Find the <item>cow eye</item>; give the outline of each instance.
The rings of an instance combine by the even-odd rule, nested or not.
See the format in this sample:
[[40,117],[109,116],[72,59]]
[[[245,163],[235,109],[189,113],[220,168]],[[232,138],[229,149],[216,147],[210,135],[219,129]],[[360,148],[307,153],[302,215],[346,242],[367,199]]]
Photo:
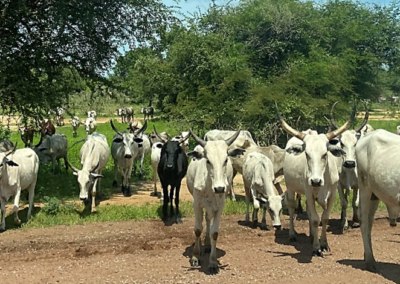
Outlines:
[[230,158],[227,158],[224,163],[226,165],[228,163],[228,159]]
[[210,162],[211,161],[207,160],[207,164],[210,164]]

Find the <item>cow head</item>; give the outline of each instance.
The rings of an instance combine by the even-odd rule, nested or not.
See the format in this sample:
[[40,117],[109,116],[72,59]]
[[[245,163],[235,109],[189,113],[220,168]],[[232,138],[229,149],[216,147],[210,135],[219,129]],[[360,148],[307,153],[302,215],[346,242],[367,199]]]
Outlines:
[[324,175],[329,156],[328,152],[332,153],[335,156],[340,156],[346,153],[335,142],[329,143],[333,139],[343,133],[349,127],[355,116],[355,106],[349,120],[343,125],[336,130],[330,132],[325,134],[312,135],[308,135],[292,128],[285,122],[280,113],[277,104],[276,108],[279,120],[284,130],[288,133],[303,141],[303,144],[299,144],[291,146],[286,150],[290,154],[298,155],[304,153],[307,165],[306,168],[306,175],[308,184],[313,187],[319,187],[324,185]]
[[185,137],[184,137],[177,141],[174,141],[166,139],[159,134],[156,129],[154,125],[153,124],[155,134],[160,140],[164,144],[161,150],[161,156],[160,161],[165,159],[164,169],[170,171],[177,169],[178,172],[181,172],[182,169],[178,168],[181,166],[177,161],[178,161],[178,156],[182,154],[183,152],[181,145],[185,141],[190,137],[190,133]]
[[75,116],[71,121],[71,123],[74,128],[79,127],[79,126],[81,122],[79,119],[79,117]]
[[[362,135],[361,130],[366,126],[369,116],[369,112],[367,107],[364,103],[366,111],[364,118],[362,122],[358,127],[353,130],[347,130],[337,137],[344,152],[345,152],[344,157],[343,167],[346,169],[353,169],[356,167],[355,150],[356,145],[358,141]],[[336,102],[331,109],[331,123],[334,128],[338,130],[339,126],[336,123],[333,117],[334,111],[334,106],[338,103]]]
[[16,142],[14,148],[5,152],[0,153],[0,178],[2,178],[3,174],[3,170],[5,171],[7,170],[7,166],[15,167],[19,166],[18,164],[8,158],[8,156],[14,153],[17,147],[17,143],[19,142]]
[[227,178],[227,167],[230,162],[228,157],[230,156],[235,157],[243,154],[246,151],[243,149],[236,149],[228,151],[228,147],[233,143],[240,134],[240,129],[231,137],[225,140],[215,141],[205,141],[196,135],[190,129],[190,133],[196,142],[204,148],[203,156],[206,160],[207,169],[212,181],[212,188],[215,194],[225,194],[228,186],[231,185]]
[[281,226],[280,215],[282,211],[282,202],[284,198],[285,194],[285,192],[280,195],[265,196],[257,199],[263,206],[265,206],[271,218],[274,228],[279,229],[281,229]]
[[[174,141],[178,141],[184,137],[185,137],[190,134],[188,133],[190,132],[181,132],[181,134],[172,138],[171,140]],[[187,152],[189,148],[189,140],[185,140],[182,145],[182,146],[186,153]]]
[[99,162],[91,171],[85,170],[80,170],[71,165],[69,162],[67,162],[68,166],[73,170],[73,175],[77,176],[77,180],[80,188],[80,200],[84,201],[88,199],[90,190],[95,180],[101,177],[104,177],[101,175],[96,173],[97,168],[99,167]]
[[90,128],[93,128],[93,123],[94,125],[95,119],[92,117],[88,117],[85,122],[85,126],[86,132],[88,135],[90,131]]
[[[118,134],[113,137],[113,143],[121,144],[123,146],[124,152],[124,158],[127,159],[131,159],[137,153],[138,149],[141,145],[142,142],[143,144],[143,139],[135,136],[134,134],[125,132],[123,133],[118,130],[117,130],[112,121],[111,119],[110,122],[112,129]],[[145,126],[141,127],[143,128],[139,130],[140,133],[144,131],[146,125],[147,128],[147,124],[145,122]]]

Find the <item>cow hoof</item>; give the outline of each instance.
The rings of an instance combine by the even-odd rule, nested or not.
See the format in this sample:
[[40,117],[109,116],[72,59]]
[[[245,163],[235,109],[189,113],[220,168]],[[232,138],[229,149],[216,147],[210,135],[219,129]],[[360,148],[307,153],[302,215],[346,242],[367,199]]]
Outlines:
[[312,256],[323,257],[323,253],[322,253],[321,249],[317,249],[319,250],[315,250],[312,252]]
[[210,275],[211,274],[217,274],[219,272],[219,268],[217,263],[210,263],[208,267]]
[[296,242],[297,241],[296,236],[290,236],[289,241],[292,242]]
[[343,232],[349,230],[349,226],[347,225],[348,226],[343,226]]
[[117,181],[115,180],[114,180],[112,185],[114,188],[118,187]]
[[256,220],[252,222],[251,225],[252,228],[257,228],[258,222],[258,220]]
[[131,189],[129,185],[128,188],[127,186],[125,192],[124,196],[127,197],[131,197],[132,196],[131,191]]
[[18,226],[21,225],[21,220],[14,220],[14,224]]
[[396,221],[395,223],[392,223],[391,221],[390,226],[392,227],[396,227],[397,225]]
[[204,253],[211,253],[211,247],[205,247],[204,249]]
[[91,213],[97,213],[97,209],[95,208],[94,207],[91,211]]
[[158,193],[156,192],[151,192],[150,195],[151,196],[155,197],[155,195],[156,197]]
[[359,228],[360,226],[361,225],[357,222],[355,222],[352,224],[352,228]]
[[196,257],[192,257],[191,261],[190,262],[190,263],[192,267],[196,267],[200,266],[200,259],[199,261]]
[[321,245],[321,251],[324,252],[330,252],[331,250],[328,244],[324,245]]
[[[262,224],[260,227],[261,230],[267,230],[267,225]],[[279,230],[281,229],[276,229]]]
[[183,223],[180,217],[177,217],[176,220],[176,224],[183,224]]

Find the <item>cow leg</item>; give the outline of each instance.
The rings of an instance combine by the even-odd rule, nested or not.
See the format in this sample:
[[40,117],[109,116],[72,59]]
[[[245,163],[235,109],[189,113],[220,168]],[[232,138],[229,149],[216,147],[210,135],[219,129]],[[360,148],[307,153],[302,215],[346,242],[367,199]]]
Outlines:
[[143,154],[141,158],[140,165],[140,177],[142,180],[143,176],[143,166],[145,155],[144,151],[143,150]]
[[267,230],[266,216],[267,206],[268,205],[264,204],[262,206],[263,211],[263,215],[261,225],[261,229],[263,230]]
[[286,196],[285,201],[287,205],[289,212],[290,219],[289,238],[290,241],[296,241],[296,233],[294,229],[294,212],[297,204],[295,198],[295,192],[287,190],[286,192]]
[[164,199],[163,202],[163,219],[165,222],[168,218],[168,206],[169,200],[168,189],[168,185],[165,185],[162,183]]
[[321,249],[320,244],[318,237],[318,229],[320,221],[320,219],[316,210],[315,206],[315,202],[312,195],[312,192],[308,191],[306,191],[306,197],[307,211],[309,215],[310,232],[310,236],[313,244],[313,248],[312,255],[315,256],[323,256]]
[[67,173],[68,171],[68,167],[69,169],[68,163],[68,159],[66,154],[63,158],[64,159],[64,163],[66,170]]
[[34,194],[36,183],[36,181],[35,181],[28,187],[29,197],[29,207],[27,217],[27,221],[29,221],[31,217],[32,210],[34,206],[33,202],[34,200]]
[[91,212],[93,213],[97,212],[95,201],[96,197],[96,190],[98,179],[95,179],[94,184],[93,182],[92,193],[92,197]]
[[205,243],[205,247],[204,252],[206,253],[210,253],[211,251],[211,240],[210,236],[211,224],[212,213],[211,215],[210,212],[206,211],[206,228]]
[[154,165],[152,165],[153,178],[153,182],[154,186],[153,191],[154,192],[150,193],[150,196],[158,196],[157,187],[157,167]]
[[233,185],[233,180],[237,173],[237,172],[233,167],[233,176],[231,181],[230,182],[229,190],[228,193],[230,198],[233,202],[237,202],[236,201]]
[[359,202],[359,192],[357,187],[356,187],[354,188],[353,189],[353,198],[352,202],[353,212],[353,217],[352,219],[354,223],[353,222],[353,227],[357,227],[360,225],[357,223],[361,222],[359,220],[358,212]]
[[218,238],[219,228],[219,224],[225,202],[225,198],[223,196],[219,204],[219,209],[218,211],[214,213],[213,220],[213,224],[212,224],[210,232],[211,236],[211,250],[209,262],[209,266],[208,266],[210,273],[217,273],[219,269],[217,259],[217,252],[216,243]]
[[57,158],[58,169],[60,174],[61,174],[61,165],[60,158],[61,157]]
[[180,187],[181,186],[180,181],[176,187],[175,199],[176,213],[176,223],[178,224],[182,224],[181,215],[180,217],[179,203]]
[[[193,202],[193,207],[195,216],[195,220],[194,231],[196,237],[191,260],[190,259],[191,266],[195,267],[200,265],[200,261],[199,261],[201,249],[201,235],[203,228],[202,224],[203,218],[203,210],[200,206],[199,202]],[[168,199],[168,195],[166,195],[166,199]],[[164,201],[165,203],[165,198]]]
[[260,204],[258,200],[257,199],[257,194],[256,190],[252,187],[251,188],[251,192],[253,200],[253,209],[252,222],[253,222],[252,226],[256,228],[258,223],[258,213],[260,206]]
[[0,198],[1,208],[1,224],[0,231],[4,231],[5,229],[5,222],[6,208],[5,203],[6,205],[6,199],[2,197]]
[[[114,158],[114,177],[113,186],[115,189],[118,185],[117,181],[118,169],[118,165],[116,160]],[[121,178],[122,180],[122,176],[121,174]]]
[[339,183],[338,190],[339,194],[341,203],[341,225],[342,233],[344,232],[342,231],[348,230],[349,226],[348,228],[347,211],[348,202],[347,198],[348,194],[348,190],[343,188],[344,187],[340,184]]
[[389,217],[390,225],[392,227],[396,227],[397,225],[397,218],[399,214],[399,207],[395,207],[386,205]]
[[19,207],[19,203],[21,191],[21,188],[18,188],[17,190],[17,194],[15,195],[14,202],[13,210],[14,214],[14,222],[16,225],[20,225],[21,224],[21,220],[20,220],[18,215]]
[[246,198],[246,211],[245,220],[246,224],[249,224],[249,204],[251,199],[250,194],[250,190],[249,188],[245,188]]
[[170,207],[170,216],[174,216],[173,201],[175,186],[173,185],[171,185],[170,191],[170,195],[169,199],[171,204]]
[[322,230],[320,240],[320,247],[322,252],[326,251],[330,251],[330,247],[329,247],[326,234],[327,230],[327,226],[329,221],[329,216],[335,200],[336,198],[336,189],[335,189],[331,191],[331,195],[328,200],[327,204],[327,208],[323,211],[321,218],[322,226]]
[[283,192],[283,191],[281,187],[280,183],[278,183],[274,184],[274,185],[277,190],[280,196]]

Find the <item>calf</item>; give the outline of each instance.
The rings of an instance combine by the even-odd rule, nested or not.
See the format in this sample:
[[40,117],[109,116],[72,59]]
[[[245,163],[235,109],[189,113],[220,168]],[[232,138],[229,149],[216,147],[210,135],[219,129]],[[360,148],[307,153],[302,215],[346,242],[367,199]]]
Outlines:
[[[153,174],[154,191],[149,195],[154,196],[158,196],[157,185],[157,172],[158,166],[160,159],[161,154],[161,150],[164,144],[161,142],[157,142],[152,145],[151,154],[151,163]],[[163,191],[160,191],[160,200],[163,201]]]
[[25,145],[25,147],[31,147],[31,146],[33,143],[34,135],[36,131],[33,126],[26,126],[24,127],[20,127],[19,130],[21,134],[21,139]]
[[67,137],[63,134],[56,134],[52,136],[47,136],[43,141],[42,137],[40,141],[33,149],[38,156],[41,164],[46,164],[52,161],[52,170],[55,174],[55,163],[57,160],[59,172],[61,172],[60,158],[63,158],[65,163],[66,171],[68,170],[68,161],[67,154],[68,148]]
[[[87,204],[90,202],[89,198],[91,195],[91,212],[96,212],[95,198],[96,196],[98,179],[103,177],[102,172],[106,165],[109,159],[109,152],[110,152],[106,137],[103,135],[96,132],[88,136],[80,151],[80,155],[82,167],[82,170],[77,169],[68,163],[68,164],[74,172],[73,174],[77,176],[78,183],[80,188],[80,199]],[[100,181],[98,188],[100,189]]]
[[208,267],[211,273],[218,273],[218,265],[216,251],[216,242],[218,238],[219,224],[222,213],[225,203],[226,193],[232,185],[233,170],[229,156],[235,156],[243,154],[245,150],[239,149],[228,150],[228,148],[235,140],[239,136],[240,130],[231,137],[226,140],[218,141],[204,141],[196,135],[190,129],[190,133],[194,139],[204,149],[199,151],[197,145],[194,152],[187,153],[193,157],[188,169],[187,180],[187,185],[190,192],[193,196],[193,204],[195,219],[194,231],[196,238],[192,256],[190,262],[192,266],[199,266],[199,259],[201,248],[201,241],[200,239],[203,228],[202,222],[204,214],[203,210],[205,209],[206,224],[205,251],[210,253],[209,265]]
[[[131,196],[130,179],[131,174],[132,170],[133,162],[137,155],[140,147],[142,147],[143,139],[135,137],[134,134],[124,132],[124,134],[116,129],[111,119],[110,121],[111,127],[116,133],[113,138],[111,149],[111,153],[114,160],[114,169],[115,177],[114,181],[113,186],[117,186],[117,176],[118,168],[119,166],[121,177],[121,190],[124,196],[128,197]],[[146,122],[145,125],[138,133],[142,133],[147,126]]]
[[260,207],[260,200],[263,205],[263,216],[261,228],[266,229],[267,228],[266,221],[266,210],[268,210],[273,223],[274,228],[279,229],[281,228],[280,216],[282,209],[282,201],[284,194],[276,195],[273,183],[275,177],[273,165],[270,159],[261,153],[255,152],[248,154],[244,160],[243,171],[243,178],[246,195],[246,222],[249,223],[249,205],[250,199],[253,199],[253,227],[257,226],[258,220],[258,211]]
[[85,128],[87,136],[88,135],[92,135],[90,134],[94,133],[97,128],[97,123],[94,117],[90,117],[86,119],[85,124]]
[[1,215],[1,225],[0,229],[4,231],[5,229],[6,202],[11,196],[15,196],[13,209],[14,213],[14,222],[18,225],[22,224],[18,216],[19,202],[21,191],[27,188],[29,195],[29,208],[27,217],[27,221],[30,219],[33,206],[34,192],[36,184],[39,167],[39,158],[32,149],[26,148],[15,151],[16,145],[14,149],[4,153],[0,153],[0,191]]
[[[172,201],[174,196],[174,190],[176,190],[175,197],[176,214],[175,215],[177,224],[182,223],[179,210],[179,196],[181,184],[181,181],[186,174],[188,166],[187,157],[180,145],[182,143],[191,136],[189,135],[178,141],[173,141],[169,140],[163,142],[165,143],[161,149],[160,160],[157,170],[163,190],[163,194],[164,198],[163,203],[163,220],[166,221],[168,216],[167,210],[169,201],[171,201],[170,213],[172,217],[174,213]],[[159,136],[156,130],[154,125],[154,130],[157,136]],[[170,186],[169,196],[168,194],[168,186]]]
[[73,130],[73,137],[77,137],[77,131],[81,123],[81,121],[80,121],[78,116],[74,116],[72,120],[71,119],[71,123]]

